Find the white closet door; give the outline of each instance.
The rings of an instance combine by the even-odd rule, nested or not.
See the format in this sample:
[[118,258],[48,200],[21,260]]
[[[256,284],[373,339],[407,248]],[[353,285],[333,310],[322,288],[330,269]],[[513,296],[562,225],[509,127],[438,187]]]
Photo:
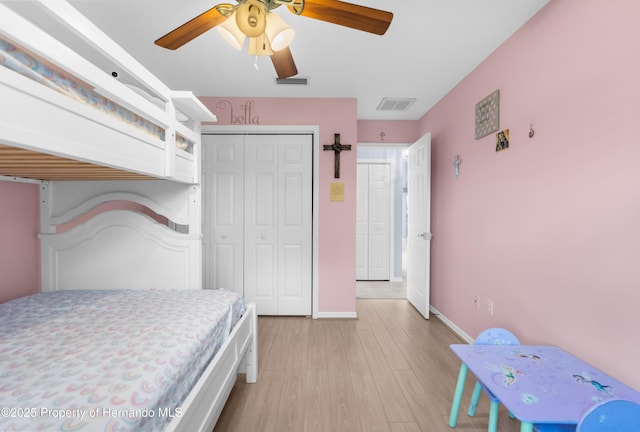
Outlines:
[[391,210],[390,197],[390,168],[389,164],[369,164],[369,279],[374,280],[390,280],[390,214]]
[[278,227],[279,231],[278,256],[278,314],[283,315],[311,315],[312,269],[312,141],[310,136],[288,135],[279,135]]
[[312,196],[311,169],[312,148],[310,136],[282,135],[247,135],[245,141],[245,229],[245,257],[244,261],[245,299],[257,304],[259,315],[311,315],[311,304]]
[[390,215],[391,211],[390,186],[390,165],[385,163],[359,163],[357,167],[356,216],[356,280],[390,280]]
[[206,286],[212,288],[230,288],[242,293],[248,302],[255,302],[260,315],[312,315],[312,166],[313,148],[311,135],[209,135],[203,137],[203,180],[205,187],[205,261],[204,265]]
[[244,135],[204,135],[201,140],[204,147],[202,180],[206,196],[204,200],[204,274],[205,288],[217,289],[222,288],[233,290],[242,294],[244,283],[243,268],[244,252],[244,215]]
[[278,277],[277,261],[278,247],[278,158],[279,148],[277,135],[250,135],[245,137],[245,215],[244,219],[245,229],[244,259],[245,265],[245,297],[248,301],[256,303],[260,314],[273,315],[278,315],[278,295],[277,291]]

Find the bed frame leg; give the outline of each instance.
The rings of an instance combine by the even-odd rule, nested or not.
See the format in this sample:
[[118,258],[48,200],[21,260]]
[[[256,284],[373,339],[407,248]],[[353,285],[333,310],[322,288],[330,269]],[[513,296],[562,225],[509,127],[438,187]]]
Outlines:
[[246,383],[256,383],[258,375],[258,327],[256,306],[254,305],[252,309],[251,323],[253,336],[245,354],[246,378]]

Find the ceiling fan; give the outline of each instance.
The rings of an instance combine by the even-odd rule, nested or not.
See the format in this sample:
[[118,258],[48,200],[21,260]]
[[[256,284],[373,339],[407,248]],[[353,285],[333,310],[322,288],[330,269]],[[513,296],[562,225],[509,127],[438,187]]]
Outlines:
[[[371,8],[337,0],[237,0],[238,4],[234,5],[226,3],[219,4],[183,24],[155,41],[156,45],[173,50],[178,48],[216,26],[225,39],[238,49],[242,47],[245,37],[249,37],[249,55],[269,55],[279,78],[283,79],[296,75],[298,72],[289,47],[294,32],[272,10],[282,5],[286,5],[291,13],[383,36],[391,22],[394,15],[390,12]],[[234,15],[235,20],[227,20]]]

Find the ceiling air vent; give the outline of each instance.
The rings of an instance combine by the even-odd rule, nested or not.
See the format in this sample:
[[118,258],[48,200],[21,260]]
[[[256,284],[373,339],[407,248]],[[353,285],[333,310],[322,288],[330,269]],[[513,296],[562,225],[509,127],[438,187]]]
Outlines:
[[404,111],[408,110],[411,105],[415,102],[416,98],[383,98],[380,102],[377,108],[378,111]]
[[307,77],[296,77],[294,78],[288,78],[284,79],[276,78],[275,81],[276,85],[298,85],[305,86],[309,85],[309,78]]

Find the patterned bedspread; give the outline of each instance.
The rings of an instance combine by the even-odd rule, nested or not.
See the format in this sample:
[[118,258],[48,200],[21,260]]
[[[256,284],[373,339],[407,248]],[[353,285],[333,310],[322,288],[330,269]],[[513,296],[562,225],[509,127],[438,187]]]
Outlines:
[[96,290],[47,292],[21,298],[0,305],[0,430],[51,431],[77,430],[95,432],[99,431],[162,430],[173,417],[181,415],[179,406],[245,310],[243,300],[237,294],[221,290]]

